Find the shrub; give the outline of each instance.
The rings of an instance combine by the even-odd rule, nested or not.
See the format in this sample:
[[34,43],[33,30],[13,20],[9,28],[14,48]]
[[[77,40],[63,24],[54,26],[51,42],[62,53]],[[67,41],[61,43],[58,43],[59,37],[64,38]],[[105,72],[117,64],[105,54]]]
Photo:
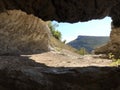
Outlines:
[[81,55],[83,55],[88,54],[87,50],[84,48],[79,48],[81,49],[77,52]]
[[113,63],[112,62],[111,66],[119,66],[120,64],[120,59],[115,59],[115,55],[114,55],[111,53],[108,54],[109,59],[112,59]]
[[52,23],[50,21],[48,25],[50,29],[53,36],[54,37],[59,40],[61,40],[61,36],[62,36],[61,32],[55,29],[55,27],[59,26],[56,24],[52,25]]
[[61,33],[57,30],[52,30],[52,34],[56,39],[61,40]]

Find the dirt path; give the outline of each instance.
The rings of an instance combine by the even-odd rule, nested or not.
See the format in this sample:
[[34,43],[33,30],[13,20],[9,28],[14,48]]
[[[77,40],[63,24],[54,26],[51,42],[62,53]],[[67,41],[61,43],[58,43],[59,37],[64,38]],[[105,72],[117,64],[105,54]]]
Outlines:
[[102,59],[95,55],[86,55],[82,56],[72,52],[65,50],[63,50],[59,52],[53,51],[40,54],[31,55],[30,58],[31,59],[36,61],[37,62],[42,63],[48,66],[57,67],[79,67],[94,66],[100,67],[105,66],[111,66],[109,65],[113,62],[110,60],[106,59]]

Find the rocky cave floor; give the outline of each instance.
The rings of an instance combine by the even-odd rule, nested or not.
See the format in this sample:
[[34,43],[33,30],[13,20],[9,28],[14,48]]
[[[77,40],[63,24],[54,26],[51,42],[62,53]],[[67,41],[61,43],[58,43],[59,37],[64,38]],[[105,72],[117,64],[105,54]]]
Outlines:
[[102,67],[107,66],[111,66],[112,60],[109,59],[99,58],[103,56],[99,55],[83,55],[85,56],[77,54],[67,50],[64,49],[60,51],[52,51],[40,54],[28,55],[30,59],[34,60],[36,62],[44,64],[47,66],[52,67],[82,67],[93,66]]
[[60,51],[52,51],[39,54],[28,55],[14,56],[0,56],[0,90],[120,90],[120,68],[118,67],[112,67],[109,65],[113,62],[111,60],[99,58],[99,56],[95,55],[88,55],[82,56],[72,52],[66,50],[62,50]]

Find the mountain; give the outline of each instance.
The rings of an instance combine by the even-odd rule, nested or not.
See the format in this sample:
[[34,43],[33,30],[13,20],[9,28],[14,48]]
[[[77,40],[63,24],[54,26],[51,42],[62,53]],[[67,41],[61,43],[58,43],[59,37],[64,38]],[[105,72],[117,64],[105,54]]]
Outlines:
[[84,48],[89,52],[89,53],[97,47],[99,47],[105,44],[109,41],[109,37],[107,36],[87,36],[79,35],[76,39],[68,43],[67,44],[77,49]]

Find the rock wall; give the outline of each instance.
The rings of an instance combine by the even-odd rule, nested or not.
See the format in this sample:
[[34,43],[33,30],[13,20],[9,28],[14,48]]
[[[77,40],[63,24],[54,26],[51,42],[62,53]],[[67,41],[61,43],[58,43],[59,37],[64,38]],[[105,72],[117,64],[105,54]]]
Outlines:
[[44,51],[48,51],[49,49],[49,44],[50,32],[48,27],[46,23],[40,19],[32,15],[28,15],[20,10],[10,10],[0,13],[0,55],[13,54],[26,54],[39,53]]
[[111,53],[116,56],[114,57],[116,58],[120,58],[120,27],[114,27],[112,24],[112,30],[110,36],[110,40],[107,45],[101,46],[103,47],[96,48],[95,53],[98,54],[107,54],[107,56],[110,52]]
[[111,29],[110,40],[110,42],[106,45],[102,47],[96,49],[95,52],[95,53],[100,54],[100,53],[107,54],[111,53],[115,55],[115,58],[120,58],[120,6],[119,8],[120,4],[119,2],[118,4],[111,8],[111,10],[110,15],[113,21],[112,22],[111,27],[112,31]]

